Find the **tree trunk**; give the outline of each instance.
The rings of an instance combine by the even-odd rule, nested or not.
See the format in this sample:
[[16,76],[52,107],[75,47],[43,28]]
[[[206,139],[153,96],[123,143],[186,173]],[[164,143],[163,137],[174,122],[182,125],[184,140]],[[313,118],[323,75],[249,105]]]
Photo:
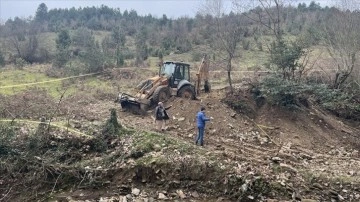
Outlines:
[[351,57],[351,65],[350,67],[348,66],[347,70],[340,73],[341,72],[337,72],[335,76],[334,84],[334,88],[336,89],[340,89],[340,86],[345,83],[345,82],[349,77],[353,71],[355,64],[356,59],[355,54],[352,54]]
[[120,67],[119,55],[120,51],[119,45],[115,45],[117,46],[116,51],[116,67]]
[[23,57],[22,56],[19,43],[17,39],[16,40],[16,36],[15,36],[10,40],[16,50],[19,57]]
[[233,93],[233,89],[231,75],[231,70],[232,68],[231,63],[232,59],[230,57],[228,60],[227,68],[228,80],[231,94]]

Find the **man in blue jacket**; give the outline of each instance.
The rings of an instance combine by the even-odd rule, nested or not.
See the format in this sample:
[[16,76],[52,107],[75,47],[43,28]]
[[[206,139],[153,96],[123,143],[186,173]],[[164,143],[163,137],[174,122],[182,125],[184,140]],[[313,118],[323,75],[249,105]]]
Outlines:
[[197,145],[199,141],[200,143],[200,145],[203,146],[203,139],[204,133],[206,122],[206,121],[210,121],[210,119],[206,117],[205,112],[205,107],[201,107],[201,110],[198,112],[196,117],[198,130],[198,134],[195,144]]

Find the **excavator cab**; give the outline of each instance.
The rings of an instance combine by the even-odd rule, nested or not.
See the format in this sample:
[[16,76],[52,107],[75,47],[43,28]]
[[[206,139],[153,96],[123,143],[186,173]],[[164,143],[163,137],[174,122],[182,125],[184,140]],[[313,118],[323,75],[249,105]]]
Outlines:
[[164,62],[163,66],[161,67],[159,72],[159,76],[167,76],[169,79],[169,87],[174,88],[178,88],[178,86],[181,82],[182,80],[189,81],[190,81],[190,65],[185,63],[175,62]]

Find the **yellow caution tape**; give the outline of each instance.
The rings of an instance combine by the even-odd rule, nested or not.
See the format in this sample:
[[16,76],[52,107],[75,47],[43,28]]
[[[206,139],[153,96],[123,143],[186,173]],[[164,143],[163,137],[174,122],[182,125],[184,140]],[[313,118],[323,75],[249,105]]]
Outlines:
[[[87,136],[85,137],[94,138],[91,136],[86,134],[71,128],[55,124],[52,122],[51,121],[50,125],[53,126],[64,129],[70,132],[78,134],[82,136]],[[44,124],[48,124],[48,122],[32,121],[33,120],[17,119],[13,120],[5,119],[0,119],[0,122],[23,122],[35,124],[39,124],[43,123]]]
[[19,87],[34,85],[39,84],[54,82],[65,80],[69,79],[82,77],[94,75],[102,73],[103,72],[96,72],[98,73],[83,74],[83,75],[67,77],[63,78],[56,79],[45,81],[36,82],[30,83],[20,84],[5,86],[0,86],[0,89],[10,88]]

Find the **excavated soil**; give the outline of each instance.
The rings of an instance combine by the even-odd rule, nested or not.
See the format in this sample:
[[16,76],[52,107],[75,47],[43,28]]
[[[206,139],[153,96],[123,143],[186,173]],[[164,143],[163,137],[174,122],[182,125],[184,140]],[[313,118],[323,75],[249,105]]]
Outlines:
[[[74,182],[62,190],[55,189],[62,178],[58,181],[55,177],[45,179],[49,181],[47,193],[51,192],[52,199],[58,201],[143,201],[172,200],[195,201],[287,201],[305,199],[312,199],[316,201],[360,201],[360,158],[359,154],[360,142],[360,127],[354,127],[311,104],[297,111],[291,111],[263,103],[260,107],[251,99],[251,95],[245,91],[240,91],[234,95],[230,95],[224,90],[215,90],[209,94],[202,94],[196,101],[174,98],[164,104],[171,107],[168,111],[170,119],[164,132],[156,134],[153,113],[151,109],[146,116],[135,115],[121,109],[119,103],[114,103],[110,96],[99,99],[98,95],[85,92],[69,97],[64,97],[59,104],[44,93],[37,91],[30,91],[11,97],[0,97],[2,103],[8,103],[1,106],[0,117],[10,119],[15,113],[18,118],[37,120],[42,117],[57,113],[53,121],[67,121],[72,128],[95,137],[99,135],[100,128],[109,116],[109,109],[116,108],[119,122],[130,130],[139,131],[147,135],[138,135],[130,133],[110,141],[110,146],[106,152],[85,152],[87,145],[91,145],[86,139],[66,140],[58,135],[65,132],[58,129],[52,132],[51,141],[59,145],[76,140],[76,144],[65,144],[70,146],[62,159],[68,164],[57,167],[57,163],[50,161],[53,169],[58,168],[60,173],[77,173],[68,182]],[[194,117],[202,105],[206,107],[206,115],[212,119],[206,126],[204,147],[193,145],[197,130]],[[0,200],[9,201],[20,201],[25,199],[18,191],[13,194],[12,186],[21,186],[1,178],[0,184],[9,183],[6,187],[0,190]],[[49,158],[58,154],[53,150],[43,155]],[[13,179],[15,183],[21,183],[20,179]],[[32,199],[39,200],[32,192]],[[21,130],[26,132],[26,126],[22,126]],[[44,159],[43,166],[47,168]]]
[[[236,100],[243,100],[247,106],[238,107],[230,106],[224,103],[228,99],[232,99],[226,92],[219,91],[203,95],[197,100],[186,100],[177,98],[165,104],[172,107],[168,110],[171,119],[167,124],[167,129],[164,134],[186,141],[193,145],[196,134],[195,115],[201,106],[205,106],[207,116],[213,118],[207,125],[205,135],[205,149],[210,153],[222,154],[225,161],[231,162],[237,165],[236,172],[241,173],[260,173],[281,184],[286,188],[300,194],[303,197],[314,198],[318,200],[330,200],[329,190],[338,190],[346,195],[345,200],[356,201],[358,196],[360,178],[358,169],[360,162],[358,149],[360,149],[359,128],[354,128],[315,106],[311,106],[295,112],[285,109],[267,105],[257,108],[255,103],[250,102],[250,94]],[[145,128],[149,130],[154,130],[152,111],[150,111],[148,116],[138,116],[123,112],[119,113],[124,124],[137,128]],[[339,185],[350,178],[352,182],[346,185]],[[273,169],[279,165],[280,173]],[[352,194],[348,195],[348,189],[353,189]],[[315,188],[319,183],[323,185],[319,188]],[[340,187],[346,187],[343,191]]]

